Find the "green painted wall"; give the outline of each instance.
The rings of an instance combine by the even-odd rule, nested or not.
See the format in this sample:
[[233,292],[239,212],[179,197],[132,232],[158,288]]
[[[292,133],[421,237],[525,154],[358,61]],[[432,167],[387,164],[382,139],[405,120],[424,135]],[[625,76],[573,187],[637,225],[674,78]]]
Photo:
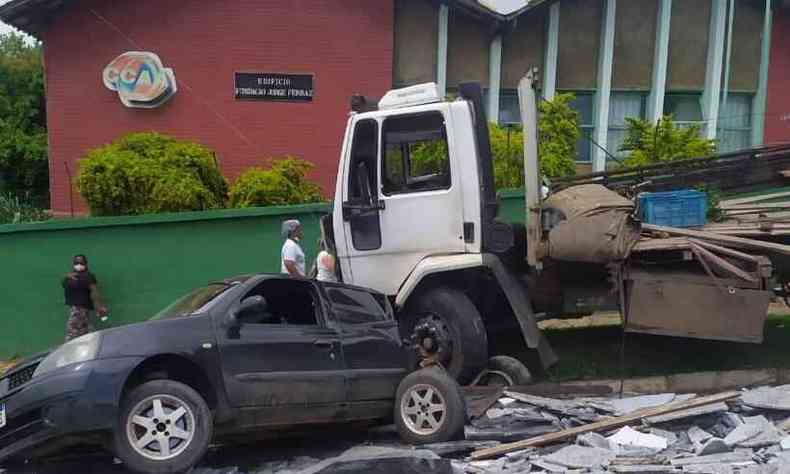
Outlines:
[[[0,313],[0,359],[37,352],[62,342],[65,332],[66,311],[60,280],[70,269],[72,255],[85,253],[110,309],[110,321],[97,327],[115,326],[147,319],[178,297],[207,282],[239,274],[259,272],[280,272],[280,223],[291,217],[301,219],[305,229],[304,245],[308,266],[312,264],[316,251],[319,216],[330,209],[325,204],[279,208],[265,208],[111,218],[97,218],[57,221],[44,223],[0,226],[0,259],[7,268],[0,280],[3,298]],[[504,221],[523,221],[523,193],[516,191],[504,191],[502,195],[500,215]]]
[[318,218],[328,207],[323,205],[116,218],[96,218],[72,221],[56,221],[40,224],[0,226],[0,259],[8,268],[0,282],[3,296],[0,312],[0,359],[39,351],[61,342],[65,333],[66,312],[60,280],[70,269],[72,255],[85,252],[110,310],[110,320],[107,324],[118,325],[147,319],[178,297],[195,287],[210,281],[238,274],[257,272],[279,272],[281,239],[279,234],[281,220],[293,217],[300,219],[305,227],[304,245],[308,262],[312,262],[318,237]]

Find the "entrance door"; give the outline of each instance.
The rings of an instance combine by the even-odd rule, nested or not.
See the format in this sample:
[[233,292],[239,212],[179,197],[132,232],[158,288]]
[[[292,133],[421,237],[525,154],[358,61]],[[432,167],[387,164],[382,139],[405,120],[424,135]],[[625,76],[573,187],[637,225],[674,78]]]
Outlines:
[[[346,280],[362,286],[371,287],[392,296],[421,259],[433,254],[462,253],[465,249],[463,222],[463,207],[459,169],[451,153],[452,145],[448,140],[446,106],[438,105],[432,110],[428,107],[425,112],[385,116],[377,121],[365,119],[368,134],[360,136],[362,121],[357,123],[352,150],[351,170],[357,169],[348,176],[347,201],[351,202],[357,196],[368,200],[367,206],[355,211],[357,215],[347,216],[348,251]],[[377,160],[371,172],[370,144],[376,144],[376,150],[372,154]],[[360,143],[364,144],[365,160],[361,160],[362,153],[354,155]],[[381,130],[374,143],[374,132],[377,128]]]

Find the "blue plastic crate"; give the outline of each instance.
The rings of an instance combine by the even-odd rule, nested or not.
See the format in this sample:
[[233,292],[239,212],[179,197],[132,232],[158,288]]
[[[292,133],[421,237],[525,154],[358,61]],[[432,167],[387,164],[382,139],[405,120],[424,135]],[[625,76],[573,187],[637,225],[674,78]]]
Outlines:
[[649,193],[643,193],[638,196],[639,214],[641,220],[646,223],[665,226],[684,228],[702,226],[706,224],[707,198],[705,193],[694,190],[681,190],[677,191]]

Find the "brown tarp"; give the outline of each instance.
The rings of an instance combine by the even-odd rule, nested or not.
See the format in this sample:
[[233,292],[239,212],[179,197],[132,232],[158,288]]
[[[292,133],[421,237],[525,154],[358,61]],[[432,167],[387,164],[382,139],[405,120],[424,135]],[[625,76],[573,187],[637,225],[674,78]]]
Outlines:
[[640,226],[632,217],[634,210],[634,203],[601,185],[587,184],[566,189],[551,196],[545,201],[545,206],[561,211],[566,218],[552,228],[548,235],[548,256],[557,260],[596,263],[607,263],[627,258],[640,235]]

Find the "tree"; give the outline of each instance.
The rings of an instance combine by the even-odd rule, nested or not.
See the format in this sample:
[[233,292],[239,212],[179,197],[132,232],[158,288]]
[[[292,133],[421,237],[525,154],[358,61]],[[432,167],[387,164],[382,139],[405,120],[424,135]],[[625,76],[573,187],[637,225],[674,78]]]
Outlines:
[[0,36],[0,189],[16,195],[46,199],[48,184],[48,168],[44,79],[40,44],[30,44],[20,35],[12,33]]
[[626,118],[627,124],[627,133],[620,150],[628,153],[622,165],[629,167],[642,166],[664,162],[693,158],[710,156],[717,150],[715,141],[702,137],[700,126],[681,127],[674,123],[671,116],[664,116],[655,125],[644,119]]
[[[580,134],[578,113],[571,108],[570,104],[574,98],[573,94],[558,94],[550,101],[542,101],[539,105],[538,131],[539,137],[539,158],[542,175],[551,178],[575,175],[576,145]],[[489,130],[494,165],[495,179],[497,188],[515,188],[522,187],[524,183],[523,130],[519,127],[504,127],[491,123]]]

